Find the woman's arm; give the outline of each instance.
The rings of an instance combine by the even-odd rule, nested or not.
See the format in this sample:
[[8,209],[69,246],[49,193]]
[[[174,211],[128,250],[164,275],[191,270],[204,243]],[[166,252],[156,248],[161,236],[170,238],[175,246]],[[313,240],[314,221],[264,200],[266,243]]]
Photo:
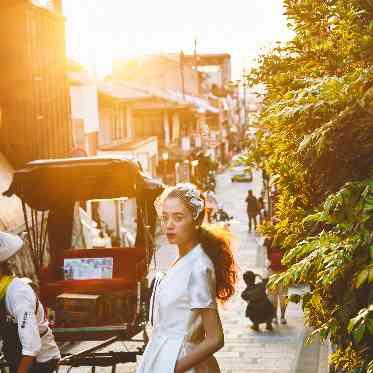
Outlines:
[[202,320],[204,329],[206,334],[204,340],[199,344],[188,354],[177,361],[175,368],[175,373],[181,373],[187,371],[208,358],[215,352],[222,348],[224,344],[224,336],[221,321],[217,309],[207,309],[201,309]]

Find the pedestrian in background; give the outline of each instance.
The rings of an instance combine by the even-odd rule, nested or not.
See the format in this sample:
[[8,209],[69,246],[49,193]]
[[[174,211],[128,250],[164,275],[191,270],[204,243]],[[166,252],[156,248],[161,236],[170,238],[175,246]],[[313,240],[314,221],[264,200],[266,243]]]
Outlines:
[[[268,298],[266,292],[266,281],[263,281],[260,275],[256,274],[251,271],[246,271],[243,276],[246,286],[245,290],[241,294],[242,299],[246,301],[247,305],[245,314],[254,324],[250,327],[255,331],[259,331],[259,325],[262,323],[266,323],[266,329],[270,331],[273,330],[272,321],[275,316],[275,311],[274,307]],[[256,277],[258,277],[262,280],[260,282],[256,283]]]
[[257,223],[256,219],[258,212],[258,203],[256,198],[253,194],[252,190],[248,190],[248,192],[245,202],[246,200],[246,204],[248,219],[248,224],[249,232],[253,231],[252,230],[253,225],[255,231]]
[[60,353],[47,319],[45,313],[43,306],[40,302],[36,293],[28,281],[15,277],[10,269],[9,259],[15,255],[23,246],[22,240],[17,236],[2,232],[0,232],[0,336],[3,341],[3,352],[10,369],[10,373],[52,373],[56,368],[60,357]]
[[[272,239],[265,240],[264,244],[267,249],[267,257],[269,262],[269,266],[268,271],[269,276],[273,275],[278,274],[286,270],[286,267],[281,263],[284,253],[284,252],[278,242],[278,237],[276,236]],[[288,288],[282,284],[278,284],[270,289],[269,290],[269,297],[275,309],[274,323],[278,325],[278,309],[280,310],[281,324],[287,324],[285,315],[288,301],[287,297],[288,295]]]
[[204,194],[205,198],[206,208],[206,214],[208,223],[212,223],[212,219],[215,212],[218,208],[218,203],[215,194],[212,190],[207,190]]
[[257,201],[257,209],[259,217],[259,223],[261,224],[263,223],[265,208],[264,201],[263,197],[259,197]]

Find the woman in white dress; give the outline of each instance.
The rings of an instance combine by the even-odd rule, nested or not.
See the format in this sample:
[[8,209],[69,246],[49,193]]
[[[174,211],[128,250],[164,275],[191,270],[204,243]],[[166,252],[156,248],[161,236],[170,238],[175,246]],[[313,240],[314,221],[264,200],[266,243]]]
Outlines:
[[202,227],[206,208],[204,197],[193,184],[179,184],[165,190],[156,203],[156,209],[162,220],[162,225],[169,242],[178,246],[179,257],[166,274],[158,274],[155,279],[150,305],[150,320],[153,326],[152,334],[136,373],[219,373],[220,369],[213,354],[223,347],[224,341],[223,331],[217,308],[217,302],[224,303],[233,295],[237,278],[236,264],[231,249],[229,233],[223,229]]

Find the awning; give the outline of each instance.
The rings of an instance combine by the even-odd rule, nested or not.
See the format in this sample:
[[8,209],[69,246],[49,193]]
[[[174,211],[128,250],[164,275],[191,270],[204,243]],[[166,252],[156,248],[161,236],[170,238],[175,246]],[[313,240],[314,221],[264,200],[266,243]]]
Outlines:
[[221,111],[212,105],[210,103],[207,99],[191,95],[185,94],[183,95],[181,91],[170,89],[165,89],[143,85],[137,82],[117,81],[103,81],[97,83],[98,90],[100,93],[126,101],[132,101],[156,98],[164,100],[179,106],[190,106],[195,109],[199,113],[203,113],[208,112],[217,114]]
[[2,153],[0,153],[0,230],[13,232],[18,230],[23,227],[24,221],[22,207],[21,202],[19,198],[15,196],[9,198],[2,195],[2,193],[6,191],[11,183],[13,176],[14,171],[10,164]]
[[151,96],[146,90],[140,89],[136,87],[132,87],[127,84],[123,84],[122,82],[107,80],[97,82],[97,88],[100,93],[117,99],[125,101],[142,100],[151,98]]
[[9,196],[16,195],[34,209],[41,211],[45,210],[62,209],[66,206],[77,201],[84,201],[99,198],[135,197],[139,200],[147,199],[153,201],[163,188],[159,182],[142,173],[136,161],[122,156],[94,157],[44,160],[29,162],[24,168],[17,171],[9,188],[5,194]]
[[186,95],[185,98],[186,96],[187,101],[191,103],[197,110],[197,112],[202,113],[208,112],[216,114],[217,114],[221,111],[219,109],[211,105],[208,100],[200,98],[199,97]]

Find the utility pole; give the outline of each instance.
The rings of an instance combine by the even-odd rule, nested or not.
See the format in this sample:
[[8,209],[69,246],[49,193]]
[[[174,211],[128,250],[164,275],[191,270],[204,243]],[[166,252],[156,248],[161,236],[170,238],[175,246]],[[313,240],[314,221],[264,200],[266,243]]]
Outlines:
[[195,36],[194,41],[194,63],[196,75],[197,81],[197,94],[199,97],[200,93],[200,85],[198,69],[198,63],[197,46],[197,36]]
[[246,128],[247,120],[247,111],[246,94],[246,84],[245,73],[245,69],[243,69],[243,76],[242,74],[243,82],[243,96],[244,114],[244,125]]
[[236,88],[237,100],[237,105],[238,119],[238,123],[240,129],[241,127],[241,117],[242,117],[241,113],[242,109],[241,111],[240,88],[240,80],[236,80],[234,87]]
[[181,82],[181,86],[182,96],[184,100],[185,98],[185,85],[184,68],[184,54],[182,50],[181,49],[180,56],[180,66]]

